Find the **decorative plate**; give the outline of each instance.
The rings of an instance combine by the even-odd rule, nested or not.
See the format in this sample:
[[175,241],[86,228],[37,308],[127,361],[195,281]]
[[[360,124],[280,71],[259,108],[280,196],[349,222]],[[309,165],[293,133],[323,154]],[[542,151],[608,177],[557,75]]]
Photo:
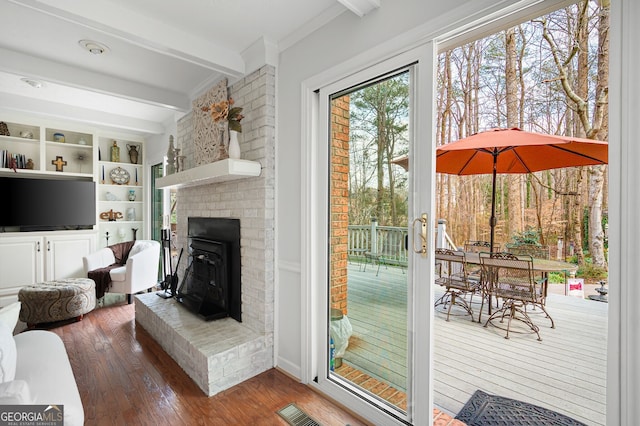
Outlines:
[[110,171],[109,175],[113,183],[120,185],[126,185],[130,180],[130,176],[129,172],[125,169],[121,167],[116,167]]

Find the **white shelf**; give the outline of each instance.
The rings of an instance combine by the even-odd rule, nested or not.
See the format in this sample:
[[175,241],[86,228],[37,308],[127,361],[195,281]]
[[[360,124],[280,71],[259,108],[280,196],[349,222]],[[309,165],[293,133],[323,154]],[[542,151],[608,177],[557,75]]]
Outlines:
[[259,162],[237,159],[227,159],[204,165],[156,179],[156,188],[174,188],[195,186],[228,181],[259,176],[261,172],[261,165]]
[[4,168],[0,168],[0,176],[22,177],[39,178],[62,179],[85,178],[90,181],[94,176],[90,173],[64,172],[46,171],[27,169],[18,169],[15,171],[12,169]]

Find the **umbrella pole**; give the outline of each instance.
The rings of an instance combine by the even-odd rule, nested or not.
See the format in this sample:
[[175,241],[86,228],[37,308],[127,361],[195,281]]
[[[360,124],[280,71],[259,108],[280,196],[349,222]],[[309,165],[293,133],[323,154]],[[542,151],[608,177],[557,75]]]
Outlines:
[[497,162],[498,151],[495,148],[493,154],[493,160],[492,183],[492,203],[491,207],[490,230],[490,252],[494,252],[494,236],[495,228],[497,223],[497,219],[495,213],[496,189]]

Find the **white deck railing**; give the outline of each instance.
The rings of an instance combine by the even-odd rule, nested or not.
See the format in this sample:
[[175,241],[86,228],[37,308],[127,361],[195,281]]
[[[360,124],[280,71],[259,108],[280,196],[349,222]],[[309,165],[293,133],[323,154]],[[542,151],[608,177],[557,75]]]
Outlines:
[[[407,262],[407,248],[406,243],[408,236],[408,228],[400,227],[382,226],[378,226],[376,221],[372,221],[371,225],[352,225],[348,226],[348,255],[350,259],[364,258],[368,255],[373,254],[382,258],[385,263],[406,266]],[[437,229],[435,235],[435,247],[456,249],[456,245],[446,232],[446,221],[439,220]]]

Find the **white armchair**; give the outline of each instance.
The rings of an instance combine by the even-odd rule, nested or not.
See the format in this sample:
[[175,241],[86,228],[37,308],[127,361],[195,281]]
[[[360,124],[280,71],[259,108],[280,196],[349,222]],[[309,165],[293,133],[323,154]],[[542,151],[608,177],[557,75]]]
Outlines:
[[[141,291],[147,290],[157,285],[160,257],[160,243],[153,240],[137,240],[131,249],[125,265],[115,268],[110,271],[111,285],[108,290],[110,292],[127,294],[128,303],[132,303],[132,295]],[[95,252],[83,257],[83,262],[85,277],[89,271],[106,267],[116,262],[113,251],[110,248],[106,247]]]

